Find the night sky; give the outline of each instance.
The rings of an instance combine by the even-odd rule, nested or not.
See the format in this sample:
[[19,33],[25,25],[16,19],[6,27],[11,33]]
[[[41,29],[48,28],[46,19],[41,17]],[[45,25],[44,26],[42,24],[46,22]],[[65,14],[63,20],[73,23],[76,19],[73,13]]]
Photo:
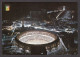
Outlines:
[[[75,16],[76,14],[77,16],[77,3],[75,2],[65,2],[67,3],[63,2],[65,3],[57,2],[3,2],[2,5],[2,19],[5,20],[15,20],[19,19],[23,17],[24,17],[28,16],[26,15],[29,14],[29,11],[33,10],[37,11],[38,10],[44,9],[49,10],[54,10],[58,8],[59,6],[63,6],[63,5],[67,6],[70,10],[75,10],[76,12]],[[10,5],[10,11],[5,11],[5,5]]]

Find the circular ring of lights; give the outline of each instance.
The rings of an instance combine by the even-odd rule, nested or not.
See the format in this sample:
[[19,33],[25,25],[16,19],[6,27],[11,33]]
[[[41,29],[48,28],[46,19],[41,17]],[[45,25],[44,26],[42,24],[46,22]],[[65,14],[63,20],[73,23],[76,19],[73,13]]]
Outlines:
[[59,42],[59,39],[56,34],[54,34],[50,32],[38,30],[29,30],[31,31],[27,31],[20,34],[15,38],[16,42],[20,45],[25,46],[34,46],[32,45],[37,46],[46,46],[51,44],[55,44],[55,43]]

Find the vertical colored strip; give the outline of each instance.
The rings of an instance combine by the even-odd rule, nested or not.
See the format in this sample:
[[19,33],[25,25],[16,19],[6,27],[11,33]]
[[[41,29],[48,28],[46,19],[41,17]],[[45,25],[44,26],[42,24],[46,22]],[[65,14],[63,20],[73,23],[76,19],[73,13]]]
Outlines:
[[8,5],[6,5],[5,8],[6,11],[10,11],[10,6]]

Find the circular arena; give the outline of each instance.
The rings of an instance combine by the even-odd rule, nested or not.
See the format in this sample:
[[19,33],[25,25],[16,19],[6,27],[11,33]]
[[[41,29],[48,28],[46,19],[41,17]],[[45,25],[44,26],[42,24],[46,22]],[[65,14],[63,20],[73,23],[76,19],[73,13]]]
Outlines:
[[[31,54],[35,55],[34,54],[41,54],[42,53],[42,54],[45,53],[46,54],[46,50],[50,49],[49,47],[50,47],[52,48],[56,46],[57,47],[59,42],[59,39],[58,36],[55,33],[52,33],[47,31],[42,31],[42,30],[40,31],[40,30],[30,30],[30,31],[26,31],[18,35],[15,39],[16,40],[16,42],[18,44],[19,47],[22,47],[23,49],[27,49],[28,46],[28,50],[30,50],[31,51]],[[49,47],[48,47],[49,46]],[[34,52],[35,51],[35,52]]]

